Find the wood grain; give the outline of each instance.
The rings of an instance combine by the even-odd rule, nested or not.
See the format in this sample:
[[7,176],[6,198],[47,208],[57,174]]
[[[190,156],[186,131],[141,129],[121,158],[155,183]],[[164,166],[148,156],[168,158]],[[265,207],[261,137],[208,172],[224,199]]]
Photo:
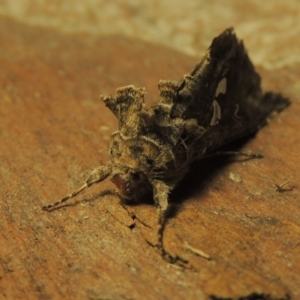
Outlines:
[[[154,205],[144,204],[123,208],[114,194],[108,191],[114,187],[108,181],[92,187],[63,207],[50,213],[41,211],[42,206],[56,201],[81,184],[92,169],[107,161],[106,145],[110,135],[117,126],[113,116],[99,99],[100,94],[112,94],[117,87],[129,84],[146,87],[148,104],[153,103],[158,96],[157,85],[159,79],[179,79],[192,68],[199,58],[192,58],[166,48],[117,36],[97,37],[85,34],[70,35],[44,28],[32,27],[2,18],[0,22],[0,164],[1,188],[0,205],[0,299],[208,299],[212,294],[221,297],[241,297],[255,292],[269,294],[276,298],[287,296],[300,297],[300,232],[299,177],[300,161],[299,148],[300,104],[295,100],[299,75],[299,66],[291,70],[283,69],[274,74],[260,69],[266,88],[280,91],[291,98],[293,104],[245,144],[242,149],[262,153],[266,158],[244,162],[217,160],[210,160],[198,163],[172,196],[173,210],[165,230],[165,245],[171,253],[180,255],[189,261],[185,269],[167,264],[147,242],[156,243],[156,211]],[[280,184],[292,176],[287,186],[293,190],[282,193],[276,192],[275,184]],[[197,255],[185,247],[185,242],[209,255],[210,260]],[[230,173],[237,174],[241,180],[235,181]],[[138,219],[133,220],[128,212],[132,212]]]

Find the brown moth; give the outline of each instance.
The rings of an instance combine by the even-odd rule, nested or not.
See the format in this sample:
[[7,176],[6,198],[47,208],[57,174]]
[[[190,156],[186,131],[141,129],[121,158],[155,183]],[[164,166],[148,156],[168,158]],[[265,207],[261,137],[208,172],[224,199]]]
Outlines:
[[273,113],[282,111],[290,102],[280,95],[271,92],[263,93],[261,87],[261,80],[249,58],[242,42],[238,40],[232,28],[226,30],[213,40],[209,49],[202,59],[189,74],[179,81],[160,80],[158,87],[160,94],[160,100],[149,109],[145,108],[144,103],[145,90],[131,85],[116,89],[116,97],[103,97],[103,101],[116,117],[118,121],[118,130],[112,134],[108,147],[110,160],[106,165],[96,168],[90,175],[82,187],[53,204],[44,206],[43,209],[50,211],[55,207],[73,197],[92,184],[100,182],[108,178],[115,184],[117,194],[126,202],[139,201],[148,194],[153,193],[154,202],[158,209],[158,248],[165,259],[170,262],[175,262],[179,257],[172,257],[165,249],[163,245],[163,231],[166,213],[169,203],[169,194],[188,171],[194,161],[203,157],[220,146],[240,137],[254,132],[264,125]]

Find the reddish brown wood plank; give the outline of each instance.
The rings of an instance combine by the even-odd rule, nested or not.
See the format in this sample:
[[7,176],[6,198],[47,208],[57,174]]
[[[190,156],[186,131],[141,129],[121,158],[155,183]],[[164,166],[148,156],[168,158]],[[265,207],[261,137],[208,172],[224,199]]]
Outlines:
[[[95,167],[107,161],[106,144],[110,134],[116,127],[115,119],[99,99],[99,94],[111,94],[119,86],[130,84],[146,87],[148,105],[158,98],[157,83],[159,79],[179,79],[192,68],[199,58],[191,58],[166,48],[116,36],[101,38],[85,35],[68,35],[46,29],[32,27],[3,19],[0,24],[0,104],[0,162],[1,189],[0,202],[0,296],[5,299],[203,299],[211,295],[234,297],[261,291],[277,297],[300,295],[299,279],[300,269],[299,177],[300,161],[299,148],[300,108],[295,87],[299,79],[299,66],[278,70],[275,74],[260,69],[266,88],[281,91],[292,99],[293,104],[248,142],[243,148],[264,154],[265,159],[227,164],[217,164],[212,161],[197,165],[173,198],[177,213],[168,222],[165,234],[165,244],[171,253],[178,254],[189,260],[188,269],[179,269],[166,263],[146,241],[156,242],[156,212],[152,205],[142,205],[128,208],[141,220],[153,228],[147,228],[137,221],[132,229],[133,222],[114,195],[100,193],[113,187],[109,181],[93,187],[70,202],[70,206],[48,213],[41,211],[42,206],[56,201],[82,183],[88,173]],[[184,242],[210,255],[211,261],[197,256],[184,247]],[[292,176],[287,186],[293,191],[282,193],[276,192],[274,184],[280,184]],[[243,181],[237,182],[230,179],[230,173],[238,174]]]

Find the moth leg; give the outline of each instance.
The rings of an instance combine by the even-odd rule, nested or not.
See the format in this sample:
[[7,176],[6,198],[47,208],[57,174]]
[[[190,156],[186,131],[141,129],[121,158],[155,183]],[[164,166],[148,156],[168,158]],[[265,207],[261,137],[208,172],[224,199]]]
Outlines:
[[164,254],[163,241],[163,233],[165,225],[166,219],[166,214],[168,207],[168,200],[169,188],[164,182],[160,181],[155,181],[153,185],[154,191],[154,201],[158,209],[158,242],[157,246],[162,252],[162,254]]
[[92,171],[85,183],[79,188],[63,198],[59,201],[52,204],[46,205],[42,207],[43,210],[50,211],[57,206],[76,196],[78,194],[85,189],[96,183],[100,182],[104,180],[110,175],[111,171],[111,170],[110,166],[101,166],[98,168]]
[[156,205],[158,209],[158,233],[157,231],[158,238],[158,242],[157,247],[160,252],[162,257],[168,262],[173,264],[174,263],[175,263],[179,260],[185,263],[188,262],[178,256],[173,256],[168,253],[165,249],[163,243],[163,237],[164,229],[166,222],[166,215],[168,208],[168,196],[170,191],[170,187],[163,182],[161,181],[155,181],[153,184],[154,200]]
[[252,153],[254,154],[249,153],[234,151],[218,151],[220,152],[215,152],[211,154],[204,155],[198,158],[199,159],[204,159],[213,157],[218,156],[226,155],[231,156],[245,156],[249,158],[249,159],[256,158],[263,158],[263,155],[259,154]]

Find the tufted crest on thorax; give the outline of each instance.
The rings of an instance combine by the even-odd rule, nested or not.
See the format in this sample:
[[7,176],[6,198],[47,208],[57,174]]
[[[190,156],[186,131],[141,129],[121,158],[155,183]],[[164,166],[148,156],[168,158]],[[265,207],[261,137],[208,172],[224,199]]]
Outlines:
[[127,136],[131,138],[135,138],[140,135],[143,127],[145,126],[142,111],[144,111],[144,96],[146,93],[144,88],[137,88],[132,85],[128,85],[130,86],[123,87],[116,90],[116,97],[104,97],[103,100],[106,106],[113,112],[116,117],[118,121],[118,128],[123,136]]

